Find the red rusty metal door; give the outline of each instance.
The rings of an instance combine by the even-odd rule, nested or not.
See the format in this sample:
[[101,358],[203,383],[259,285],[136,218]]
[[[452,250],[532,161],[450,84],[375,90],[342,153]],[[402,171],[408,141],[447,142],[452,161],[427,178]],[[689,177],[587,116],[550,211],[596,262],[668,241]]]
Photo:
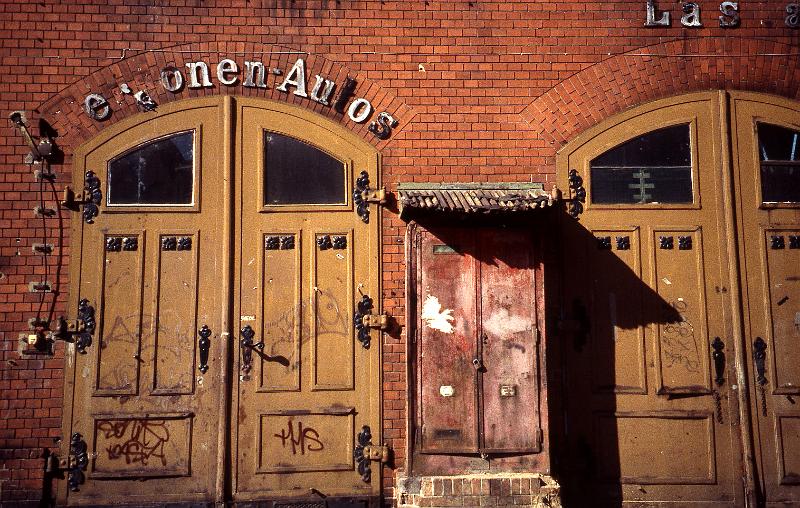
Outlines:
[[[426,231],[418,227],[414,230],[417,363],[416,376],[416,415],[415,472],[452,473],[491,467],[512,470],[535,465],[527,455],[542,450],[539,373],[541,357],[538,350],[536,282],[534,251],[530,233],[518,230],[496,229],[437,228]],[[514,460],[498,458],[498,454],[517,454]]]

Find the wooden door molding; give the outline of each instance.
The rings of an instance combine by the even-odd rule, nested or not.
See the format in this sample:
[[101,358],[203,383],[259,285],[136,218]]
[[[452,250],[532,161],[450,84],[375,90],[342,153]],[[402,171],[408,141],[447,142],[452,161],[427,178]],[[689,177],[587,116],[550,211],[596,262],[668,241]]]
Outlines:
[[[580,134],[557,153],[558,182],[561,189],[570,189],[570,172],[580,175],[587,197],[576,220],[563,217],[564,249],[576,256],[564,270],[564,309],[573,309],[575,301],[584,305],[591,328],[584,339],[565,337],[561,344],[575,343],[575,351],[568,349],[562,354],[570,380],[565,388],[565,401],[584,400],[571,410],[589,417],[574,416],[570,425],[572,462],[612,472],[605,478],[597,476],[596,491],[620,499],[653,502],[687,499],[725,507],[742,503],[748,486],[742,483],[742,440],[738,423],[741,392],[733,364],[742,365],[743,347],[736,323],[737,303],[728,290],[737,265],[731,263],[725,212],[732,201],[723,144],[727,134],[724,93],[701,91],[651,102],[608,119]],[[591,160],[635,137],[677,124],[688,125],[690,142],[692,199],[684,203],[598,204],[592,202]],[[715,385],[711,344],[716,336],[724,341],[727,361],[723,385]],[[660,459],[659,449],[672,457],[666,462]],[[579,380],[574,373],[591,373]],[[612,371],[603,372],[604,359]],[[688,344],[687,355],[678,351]],[[587,412],[578,405],[594,408]]]
[[[213,97],[174,102],[116,123],[80,147],[75,154],[73,189],[83,189],[86,170],[93,170],[99,176],[102,199],[93,224],[85,224],[77,213],[73,218],[72,283],[68,306],[77,310],[79,300],[102,282],[103,275],[136,279],[133,291],[114,290],[119,305],[142,309],[152,318],[139,318],[131,332],[141,344],[149,340],[145,329],[160,331],[158,308],[192,313],[179,336],[192,366],[191,382],[195,395],[182,396],[198,403],[185,403],[172,388],[150,390],[154,356],[140,345],[117,355],[121,361],[136,362],[137,381],[124,389],[95,390],[93,367],[82,365],[100,348],[105,320],[104,307],[96,305],[98,328],[88,356],[76,355],[71,345],[66,354],[62,458],[69,453],[69,436],[78,430],[89,444],[90,459],[85,482],[77,493],[68,492],[65,482],[59,486],[59,501],[72,504],[105,503],[104,495],[129,495],[132,502],[195,501],[226,502],[238,483],[238,453],[233,451],[239,419],[237,387],[240,328],[243,324],[240,301],[242,281],[242,237],[258,232],[262,254],[306,253],[303,258],[293,257],[298,277],[309,272],[309,262],[330,265],[346,253],[342,275],[350,278],[344,308],[355,358],[347,368],[349,382],[336,384],[330,378],[318,378],[306,404],[299,408],[313,426],[346,436],[326,459],[335,471],[345,471],[349,479],[344,482],[311,482],[311,487],[322,487],[337,495],[377,496],[381,489],[381,464],[361,464],[353,454],[364,426],[369,426],[374,444],[381,444],[381,331],[373,330],[370,350],[364,350],[352,331],[354,310],[362,292],[373,297],[373,313],[381,312],[379,233],[381,212],[375,204],[368,204],[369,220],[354,202],[353,185],[364,170],[373,189],[380,185],[380,156],[374,147],[351,131],[306,109],[265,99]],[[344,204],[314,214],[305,207],[264,207],[255,200],[242,200],[243,193],[258,192],[264,179],[257,175],[263,147],[247,129],[250,119],[259,133],[265,126],[319,147],[346,164]],[[193,131],[193,198],[181,206],[151,205],[108,207],[106,165],[134,148],[171,134]],[[190,458],[161,468],[160,456],[148,467],[123,468],[126,480],[99,461],[98,447],[114,447],[95,420],[103,420],[102,426],[129,429],[149,418],[172,433],[174,448]],[[198,371],[200,327],[206,323],[212,330],[208,372]],[[307,496],[309,490],[273,488],[270,494],[252,488],[246,499]],[[288,418],[280,401],[259,410],[264,424]],[[325,394],[341,393],[356,390],[348,407],[322,404]],[[277,237],[279,249],[263,251],[271,245],[267,232],[295,235],[296,249],[292,251]],[[292,473],[280,465],[261,464],[258,479],[282,477]],[[324,268],[313,285],[335,287],[337,273]],[[296,471],[296,477],[326,475],[316,466]],[[180,295],[181,288],[195,288],[196,308]],[[333,249],[315,251],[319,237],[332,238]],[[136,402],[152,396],[171,397],[171,404]],[[287,386],[264,384],[264,392],[282,393]],[[276,277],[291,272],[286,265],[273,265]],[[148,477],[153,489],[142,489],[136,477]],[[249,157],[248,179],[241,179],[242,162]],[[121,269],[107,258],[111,257],[130,259]],[[242,217],[258,223],[256,228],[241,228]],[[162,301],[171,292],[176,294],[169,306]],[[362,480],[365,469],[372,472],[370,483]],[[119,407],[99,402],[121,400]],[[181,283],[174,287],[164,282],[172,279]],[[164,269],[178,277],[160,274]]]
[[[230,255],[222,234],[224,218],[216,213],[224,201],[224,160],[211,147],[225,143],[224,98],[190,100],[119,122],[80,147],[75,153],[74,188],[83,189],[85,171],[94,171],[100,182],[99,214],[90,225],[74,214],[72,224],[71,284],[67,308],[77,309],[80,298],[88,298],[95,308],[96,330],[86,354],[76,353],[74,345],[67,345],[65,374],[62,458],[69,454],[69,436],[78,431],[88,444],[90,456],[85,482],[72,494],[63,482],[59,487],[59,501],[77,504],[112,502],[125,495],[134,502],[173,500],[212,500],[218,497],[216,481],[218,450],[216,435],[219,415],[205,411],[206,406],[218,406],[223,387],[221,342],[229,308],[217,284],[222,275],[223,257]],[[193,203],[167,208],[156,206],[121,207],[111,213],[107,204],[109,161],[155,138],[192,131]],[[212,329],[208,371],[199,371],[198,332],[203,324]],[[153,489],[142,489],[136,477],[147,477]]]
[[[231,436],[232,494],[236,501],[297,498],[319,492],[327,496],[353,495],[372,496],[380,494],[380,464],[372,463],[365,472],[354,459],[354,452],[365,425],[371,432],[372,443],[381,443],[381,332],[373,329],[368,350],[357,340],[353,324],[357,306],[363,294],[372,298],[373,313],[381,313],[379,237],[380,207],[368,204],[369,215],[359,214],[353,195],[357,179],[367,175],[371,189],[380,186],[379,156],[375,149],[347,129],[302,108],[259,99],[237,98],[236,159],[236,207],[240,211],[236,224],[234,314],[239,328],[251,327],[254,343],[264,342],[263,350],[253,350],[246,368],[247,356],[234,350],[234,423]],[[266,147],[282,136],[307,144],[341,164],[345,184],[342,197],[332,204],[266,203]]]
[[[800,236],[800,203],[762,203],[759,143],[756,125],[763,122],[800,132],[800,103],[764,94],[740,92],[730,92],[733,181],[736,200],[738,242],[742,291],[746,368],[742,370],[743,385],[748,387],[758,483],[763,500],[769,506],[800,502],[800,464],[795,460],[800,442],[796,436],[800,414],[794,403],[794,397],[799,396],[798,351],[797,301],[800,297],[795,279],[800,260],[800,250],[791,248],[790,238]],[[761,377],[755,364],[756,341],[760,338],[764,347],[763,356],[764,373]]]

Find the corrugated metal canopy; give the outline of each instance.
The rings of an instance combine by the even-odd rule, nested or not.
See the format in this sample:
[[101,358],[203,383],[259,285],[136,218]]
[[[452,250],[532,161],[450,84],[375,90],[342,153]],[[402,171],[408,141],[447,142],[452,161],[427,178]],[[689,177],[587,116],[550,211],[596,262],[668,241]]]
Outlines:
[[541,183],[400,183],[397,190],[398,202],[402,218],[412,211],[471,213],[479,214],[525,212],[551,207],[556,200],[552,194],[545,192]]

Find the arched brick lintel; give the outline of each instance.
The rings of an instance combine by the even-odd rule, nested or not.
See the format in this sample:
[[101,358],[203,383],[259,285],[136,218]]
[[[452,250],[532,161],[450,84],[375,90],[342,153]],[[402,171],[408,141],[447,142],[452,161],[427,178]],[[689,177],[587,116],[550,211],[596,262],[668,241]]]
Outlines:
[[689,40],[677,40],[639,49],[604,60],[566,79],[535,100],[523,110],[522,115],[536,135],[558,149],[579,133],[607,118],[626,109],[654,100],[687,92],[718,89],[753,91],[777,95],[796,100],[800,98],[800,69],[796,47],[776,42],[752,39],[715,37]]
[[[389,143],[414,115],[413,110],[389,91],[340,64],[328,60],[321,56],[308,54],[282,47],[237,43],[212,42],[187,44],[164,49],[145,51],[116,61],[75,82],[36,108],[32,117],[45,119],[58,133],[58,144],[69,156],[76,148],[110,125],[141,112],[132,95],[122,93],[120,84],[126,83],[134,93],[144,89],[159,106],[184,99],[216,95],[236,95],[250,97],[261,97],[300,106],[313,111],[346,127],[379,149]],[[354,78],[358,82],[352,98],[365,98],[373,105],[373,112],[368,120],[359,124],[351,121],[346,114],[340,114],[331,107],[295,95],[289,87],[289,94],[275,89],[298,58],[305,59],[307,76],[306,87],[310,95],[317,74],[336,83],[335,98],[346,77]],[[160,80],[160,69],[171,66],[182,70],[186,79],[188,70],[184,63],[201,60],[207,63],[213,87],[190,89],[185,85],[179,92],[173,93],[166,90]],[[283,70],[283,76],[267,76],[267,88],[242,87],[245,60],[262,61],[265,67]],[[98,93],[108,100],[112,108],[112,115],[104,121],[93,120],[83,109],[85,98],[89,93]],[[400,122],[388,140],[380,140],[368,130],[368,124],[382,111],[387,111]],[[239,79],[236,85],[227,86],[220,83],[216,75],[216,66],[223,57],[235,60],[239,68]]]

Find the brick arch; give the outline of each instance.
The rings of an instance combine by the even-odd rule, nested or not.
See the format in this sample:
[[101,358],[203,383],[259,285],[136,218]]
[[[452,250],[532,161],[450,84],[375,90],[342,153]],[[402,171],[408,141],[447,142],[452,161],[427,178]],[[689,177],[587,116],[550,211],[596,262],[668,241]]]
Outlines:
[[[631,107],[657,99],[693,91],[720,89],[732,89],[768,93],[792,99],[800,99],[800,67],[789,53],[793,53],[791,46],[777,42],[753,39],[715,37],[672,41],[638,49],[606,59],[573,75],[537,98],[523,110],[522,116],[530,125],[534,135],[550,143],[557,150],[576,135],[604,119]],[[704,56],[684,56],[680,55],[708,55]]]
[[[34,109],[33,119],[43,118],[58,132],[58,145],[69,156],[76,148],[109,126],[140,112],[134,97],[122,93],[120,85],[126,83],[133,92],[145,90],[159,106],[184,99],[215,95],[236,95],[250,97],[261,97],[301,106],[345,126],[379,149],[389,143],[414,115],[413,110],[389,91],[340,64],[316,55],[310,55],[284,47],[242,43],[211,42],[186,44],[164,49],[141,52],[121,59],[75,82]],[[267,67],[281,69],[286,74],[297,58],[305,59],[309,94],[314,83],[314,75],[319,74],[337,83],[336,94],[347,76],[358,80],[353,97],[362,97],[370,101],[374,109],[369,121],[359,124],[354,123],[331,107],[288,93],[275,90],[275,80],[283,77],[267,76],[267,88],[247,88],[240,85],[244,60],[260,60]],[[160,69],[171,66],[187,71],[184,63],[201,60],[208,64],[212,83],[212,88],[189,89],[186,85],[177,93],[166,92],[160,81]],[[111,104],[113,112],[110,118],[103,121],[94,121],[83,110],[84,98],[91,93],[101,93]],[[381,111],[387,111],[400,122],[390,139],[382,141],[368,131],[367,125]],[[229,86],[220,84],[216,77],[216,64],[223,58],[230,58],[237,62],[240,70],[240,79],[237,85]]]

